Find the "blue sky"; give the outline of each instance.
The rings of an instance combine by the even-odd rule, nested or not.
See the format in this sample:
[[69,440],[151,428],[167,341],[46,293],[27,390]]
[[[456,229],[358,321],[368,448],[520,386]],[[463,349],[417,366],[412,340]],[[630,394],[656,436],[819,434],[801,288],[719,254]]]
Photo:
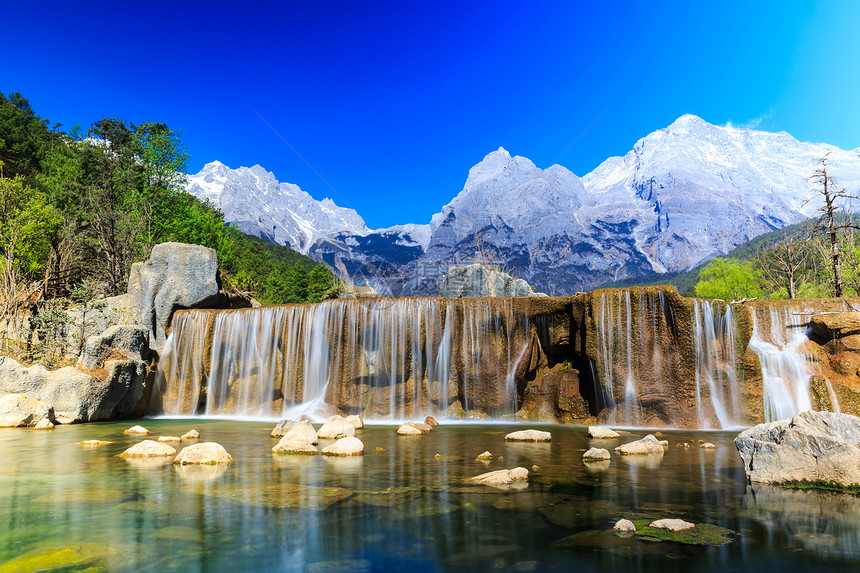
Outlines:
[[687,2],[432,2],[347,2],[263,3],[110,2],[16,3],[3,8],[3,40],[11,54],[0,71],[0,92],[20,91],[43,117],[67,125],[88,125],[103,116],[164,121],[181,131],[191,154],[191,173],[216,158],[230,166],[261,164],[281,180],[296,183],[319,200],[327,196],[358,211],[372,228],[410,222],[424,223],[461,190],[470,167],[499,145],[544,167],[558,162],[582,177],[609,156],[625,154],[638,139],[689,112],[716,124],[748,125],[771,131],[785,130],[801,140],[827,142],[849,149],[860,147],[860,3],[852,0],[819,2]]

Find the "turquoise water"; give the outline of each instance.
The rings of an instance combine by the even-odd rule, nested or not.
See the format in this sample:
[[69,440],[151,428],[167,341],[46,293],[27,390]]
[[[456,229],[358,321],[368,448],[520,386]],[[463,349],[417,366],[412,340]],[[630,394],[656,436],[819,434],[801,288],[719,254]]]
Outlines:
[[[623,571],[844,570],[857,568],[860,551],[860,498],[846,494],[746,485],[731,433],[663,431],[671,446],[662,458],[615,457],[608,465],[583,465],[581,453],[590,446],[611,447],[645,434],[600,443],[588,439],[582,426],[541,426],[554,434],[552,444],[504,443],[504,434],[525,426],[499,425],[440,426],[430,435],[411,438],[396,437],[393,426],[373,426],[357,431],[367,453],[361,459],[271,455],[270,423],[191,419],[142,421],[156,435],[179,435],[195,427],[203,440],[221,442],[236,460],[228,467],[177,468],[168,462],[131,463],[114,456],[143,438],[122,435],[129,422],[65,426],[46,433],[22,429],[0,430],[0,573],[38,569],[70,571],[412,571]],[[671,516],[704,525],[692,544],[641,537],[623,538],[608,531],[622,516],[640,523]],[[525,490],[505,491],[464,484],[461,480],[493,469],[537,466]],[[703,439],[717,444],[717,450],[676,447],[678,442]],[[91,449],[75,443],[89,438],[116,442]],[[484,449],[504,458],[485,464],[474,460]]]

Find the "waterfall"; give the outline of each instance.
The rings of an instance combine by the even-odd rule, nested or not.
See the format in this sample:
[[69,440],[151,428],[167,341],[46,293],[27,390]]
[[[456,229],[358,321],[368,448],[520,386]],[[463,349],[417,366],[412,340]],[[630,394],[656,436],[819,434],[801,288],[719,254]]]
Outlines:
[[323,417],[337,408],[379,419],[398,419],[445,414],[458,400],[464,415],[473,410],[496,417],[512,417],[518,411],[518,372],[532,344],[531,325],[525,313],[516,311],[513,299],[482,299],[449,301],[417,298],[382,299],[338,300],[318,304],[288,305],[230,311],[183,311],[176,313],[172,331],[163,352],[158,379],[162,394],[160,408],[166,414],[180,415],[247,416],[270,418]]
[[[758,356],[761,366],[763,385],[765,422],[789,418],[801,412],[811,409],[809,383],[812,372],[811,364],[801,348],[808,339],[808,318],[810,314],[807,309],[796,304],[788,304],[780,308],[775,306],[756,310],[753,315],[753,331],[749,346]],[[759,316],[759,312],[766,313],[766,316]]]
[[725,428],[740,425],[742,418],[739,400],[738,368],[736,334],[736,323],[732,306],[721,301],[714,301],[695,299],[693,305],[693,318],[696,362],[695,377],[698,424],[699,428]]

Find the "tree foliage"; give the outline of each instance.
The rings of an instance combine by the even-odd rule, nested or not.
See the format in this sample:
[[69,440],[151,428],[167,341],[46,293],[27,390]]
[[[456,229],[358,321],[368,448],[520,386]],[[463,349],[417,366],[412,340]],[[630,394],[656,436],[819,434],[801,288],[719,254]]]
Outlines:
[[695,287],[695,294],[700,297],[721,299],[727,301],[757,298],[761,297],[763,292],[760,285],[761,277],[750,260],[743,262],[728,258],[715,258],[703,268],[700,274],[700,280]]
[[330,294],[338,281],[327,268],[288,248],[263,242],[226,225],[218,208],[183,191],[189,156],[178,132],[161,122],[147,121],[137,124],[107,117],[97,121],[85,131],[76,126],[64,133],[36,114],[25,98],[16,92],[7,97],[0,93],[0,262],[5,300],[22,301],[39,285],[48,296],[68,296],[95,288],[105,294],[122,293],[132,263],[147,258],[152,246],[160,242],[173,241],[203,245],[217,250],[226,286],[253,293],[264,303],[319,301]]

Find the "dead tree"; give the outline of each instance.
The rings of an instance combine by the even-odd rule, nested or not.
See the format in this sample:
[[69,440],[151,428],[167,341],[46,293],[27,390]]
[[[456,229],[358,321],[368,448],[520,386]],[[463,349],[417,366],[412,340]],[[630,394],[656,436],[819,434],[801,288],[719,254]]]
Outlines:
[[811,230],[813,235],[825,235],[829,240],[829,255],[831,266],[833,284],[836,297],[843,297],[843,284],[840,259],[841,253],[839,242],[839,232],[844,229],[851,228],[860,228],[853,221],[851,217],[845,216],[840,216],[840,210],[844,211],[844,207],[850,201],[859,198],[855,195],[847,192],[845,188],[839,186],[835,178],[828,173],[829,164],[828,159],[829,153],[820,159],[820,165],[807,180],[816,184],[812,190],[814,195],[804,202],[804,205],[818,198],[823,199],[823,205],[816,210],[818,217],[814,222]]

